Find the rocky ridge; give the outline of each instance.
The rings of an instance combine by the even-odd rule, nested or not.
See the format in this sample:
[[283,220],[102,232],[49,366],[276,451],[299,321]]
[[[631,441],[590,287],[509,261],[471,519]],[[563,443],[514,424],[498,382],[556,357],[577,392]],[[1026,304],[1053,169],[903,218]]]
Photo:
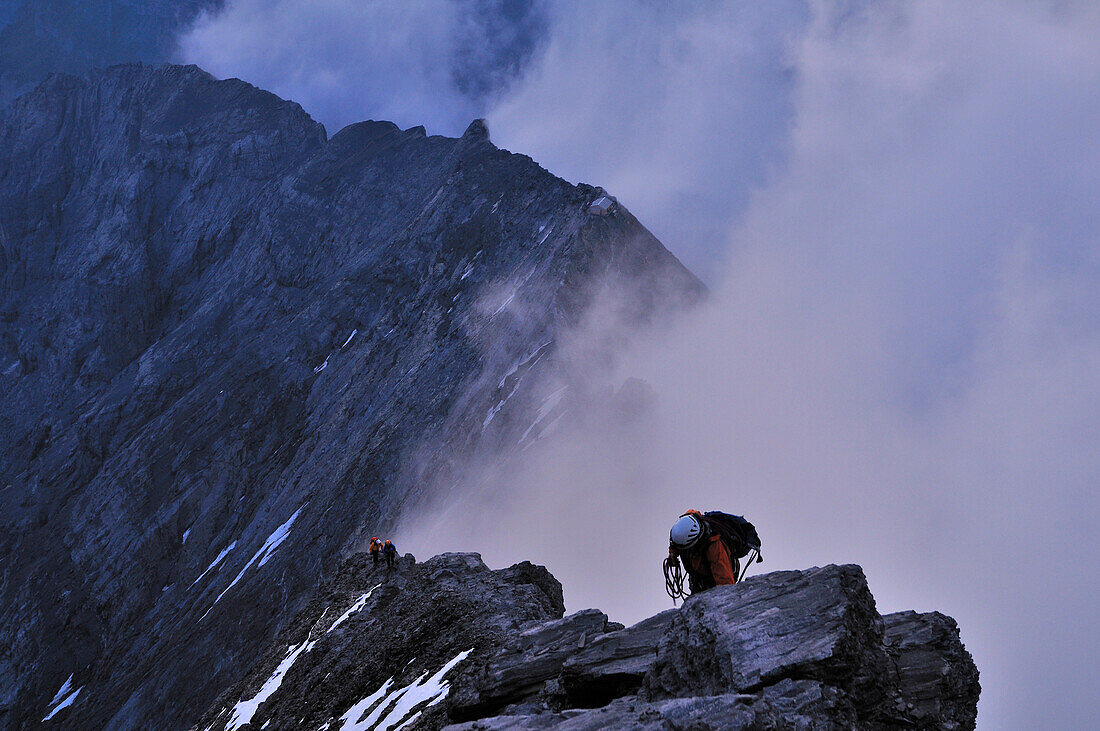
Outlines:
[[545,438],[593,399],[608,398],[589,370],[579,379],[560,343],[600,292],[616,291],[625,323],[663,316],[699,298],[702,287],[621,205],[610,217],[586,212],[601,190],[557,179],[528,158],[495,148],[480,121],[457,140],[381,122],[356,123],[331,136],[298,106],[237,80],[218,81],[195,67],[127,65],[75,77],[56,75],[0,111],[0,434],[0,580],[0,726],[86,728],[188,727],[305,605],[317,584],[373,533],[390,530],[405,510],[462,481],[464,466],[479,459],[505,460]]
[[659,729],[841,729],[866,728],[973,729],[979,692],[978,673],[953,620],[938,613],[879,615],[859,566],[833,566],[756,575],[735,586],[717,588],[627,628],[593,608],[564,616],[560,584],[543,568],[526,563],[491,572],[476,554],[443,554],[421,564],[408,554],[393,571],[373,567],[365,554],[351,557],[253,667],[243,682],[228,691],[202,719],[201,728],[436,729],[467,731],[494,729],[558,729],[648,728]]

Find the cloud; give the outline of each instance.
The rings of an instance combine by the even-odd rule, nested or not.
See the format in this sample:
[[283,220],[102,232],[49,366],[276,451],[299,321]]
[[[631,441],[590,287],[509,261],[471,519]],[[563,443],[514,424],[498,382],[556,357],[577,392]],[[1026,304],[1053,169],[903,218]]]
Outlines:
[[518,74],[538,44],[545,23],[541,3],[500,0],[407,1],[398,3],[379,0],[229,0],[222,11],[206,14],[180,38],[180,60],[198,65],[220,77],[236,76],[301,104],[334,132],[342,126],[368,118],[391,120],[404,127],[424,124],[430,133],[458,136],[473,118],[483,116],[487,104]]
[[[406,528],[400,542],[421,554],[450,549],[478,550],[499,565],[526,558],[547,563],[564,584],[571,609],[593,604],[629,621],[666,606],[659,571],[668,525],[688,505],[743,512],[760,527],[770,570],[849,560],[864,565],[882,609],[936,609],[955,615],[983,673],[983,727],[1088,727],[1091,715],[1082,700],[1097,683],[1096,577],[1100,414],[1100,151],[1095,130],[1100,104],[1100,6],[1087,2],[926,0],[777,2],[450,4],[283,0],[232,0],[227,11],[200,23],[183,41],[184,56],[220,75],[237,75],[294,99],[332,126],[372,116],[457,135],[471,117],[487,115],[496,143],[528,154],[566,178],[604,185],[714,286],[711,302],[670,330],[638,334],[638,347],[619,356],[616,384],[640,376],[654,389],[649,411],[589,400],[585,417],[512,462],[473,472],[451,512]],[[567,352],[583,354],[597,338],[582,327]],[[571,378],[598,381],[575,354]],[[604,326],[615,317],[595,310],[590,318]]]
[[[793,83],[785,95],[791,111],[773,148],[783,163],[752,182],[747,200],[720,247],[732,255],[707,304],[670,329],[639,334],[637,347],[620,356],[615,382],[643,377],[655,394],[645,418],[622,419],[618,402],[588,412],[581,422],[496,473],[474,476],[489,497],[453,506],[445,522],[412,527],[404,540],[427,550],[474,549],[500,565],[524,558],[545,562],[563,582],[571,610],[595,605],[629,621],[667,606],[659,573],[668,527],[686,506],[743,512],[761,528],[768,570],[850,561],[864,565],[882,611],[937,609],[956,617],[982,672],[981,726],[989,728],[1088,727],[1092,714],[1082,700],[1096,684],[1100,634],[1093,620],[1100,593],[1093,563],[1099,553],[1100,405],[1100,246],[1100,153],[1093,120],[1100,118],[1100,9],[1082,3],[815,3],[805,25],[782,49]],[[735,114],[685,156],[700,155],[743,131]],[[617,138],[628,158],[648,132],[643,120]],[[577,154],[571,135],[542,137],[566,158]],[[598,99],[581,92],[572,113],[597,117]],[[692,93],[722,95],[723,87],[703,83]],[[589,335],[582,327],[570,352],[582,352]],[[621,100],[611,100],[608,115],[619,120]],[[613,154],[592,148],[595,163]]]
[[790,41],[804,28],[808,13],[802,0],[774,2],[606,3],[563,1],[553,4],[548,42],[519,82],[490,110],[489,124],[498,145],[529,154],[553,172],[568,179],[602,185],[615,194],[693,270],[710,279],[725,257],[725,248],[715,245],[746,207],[751,190],[766,180],[783,161],[792,113],[793,71],[786,56]]

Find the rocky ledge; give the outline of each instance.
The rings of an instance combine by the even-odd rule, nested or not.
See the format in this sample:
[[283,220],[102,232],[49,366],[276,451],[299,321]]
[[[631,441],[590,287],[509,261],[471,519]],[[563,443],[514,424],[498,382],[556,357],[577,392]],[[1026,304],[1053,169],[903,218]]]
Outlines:
[[408,554],[392,572],[360,555],[350,558],[238,687],[232,689],[206,715],[202,728],[424,729],[592,729],[615,728],[692,729],[769,728],[811,729],[874,728],[973,729],[980,689],[977,670],[952,619],[936,612],[879,615],[860,566],[844,565],[764,574],[701,594],[676,607],[627,628],[593,608],[565,616],[560,585],[544,568],[525,563],[492,572],[476,554],[445,554],[419,564]]

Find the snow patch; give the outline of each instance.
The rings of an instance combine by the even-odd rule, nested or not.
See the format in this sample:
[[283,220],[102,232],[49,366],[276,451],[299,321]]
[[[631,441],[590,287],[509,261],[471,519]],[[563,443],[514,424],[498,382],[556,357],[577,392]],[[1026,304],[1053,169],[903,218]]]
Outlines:
[[186,543],[188,539],[191,530],[190,528],[184,531],[182,538],[181,545]]
[[75,675],[71,674],[70,675],[57,692],[51,701],[49,705],[52,706],[60,702],[63,698],[69,694],[72,688],[72,682]]
[[535,350],[514,363],[509,370],[502,378],[498,384],[498,388],[503,388],[506,381],[510,377],[518,372],[520,368],[525,366],[528,368],[533,367],[545,354],[547,348],[552,344],[553,340],[550,340],[536,347]]
[[510,392],[498,401],[489,411],[483,422],[483,430],[488,427],[493,420],[495,416],[501,409],[504,405],[518,389],[519,384],[519,380],[517,379]]
[[[197,583],[208,573],[220,564],[229,552],[233,550],[236,544],[235,540],[224,549],[217,556],[201,574],[192,583],[188,588],[189,589]],[[186,535],[191,531],[188,531],[185,535],[184,541],[186,541]]]
[[461,276],[460,281],[464,280],[470,276],[474,270],[475,266],[472,262],[466,268]]
[[[529,355],[515,362],[509,370],[502,378],[498,384],[498,390],[503,389],[508,380],[517,374],[521,368],[531,369],[546,354],[548,346],[554,341],[550,340],[540,345]],[[518,391],[523,376],[515,377],[510,391],[499,400],[489,411],[483,422],[483,431],[488,426],[507,401]]]
[[341,347],[341,350],[347,347],[352,341],[357,334],[358,330],[354,328],[353,330]]
[[[382,698],[388,691],[393,682],[391,677],[376,691],[351,707],[341,718],[343,724],[340,731],[355,731],[359,729],[369,729],[373,719],[362,719],[363,714]],[[355,722],[351,719],[361,719]]]
[[268,562],[278,548],[287,539],[291,527],[303,508],[299,508],[289,519],[277,528],[267,539],[263,545],[242,569],[226,589],[224,589],[200,620],[206,616],[227,592],[236,585],[252,565],[256,563],[256,568],[260,568]]
[[[564,386],[547,397],[540,406],[536,418],[520,438],[521,443],[527,440],[532,431],[542,423],[545,419],[558,405],[561,401],[568,386]],[[535,436],[538,438],[541,433]],[[556,423],[557,419],[553,422]]]
[[73,675],[71,674],[55,695],[48,707],[52,710],[41,720],[44,722],[50,720],[60,711],[73,705],[83,687],[72,690]]
[[[426,679],[427,672],[423,673],[415,682],[391,693],[387,692],[393,681],[392,677],[379,689],[353,706],[341,719],[344,723],[340,731],[385,731],[401,729],[415,721],[424,710],[444,700],[449,692],[449,682],[443,680],[444,676],[472,652],[472,648],[462,652],[443,666],[439,671]],[[364,719],[363,714],[373,706],[373,710]]]
[[290,647],[286,656],[280,663],[272,674],[265,682],[255,696],[241,701],[234,706],[232,715],[224,731],[233,731],[251,722],[253,716],[260,706],[278,690],[286,674],[294,664],[300,655],[310,651],[317,643],[307,638],[307,641]]
[[331,353],[321,364],[313,369],[314,374],[318,374],[322,371],[326,369],[328,364],[331,357]]
[[339,617],[326,632],[332,632],[341,624],[349,618],[353,614],[361,610],[370,596],[381,584],[373,587],[364,594],[346,611]]
[[[552,225],[542,236],[538,241],[538,245],[542,245],[553,231]],[[544,226],[540,228],[540,233],[542,233]]]
[[516,293],[514,290],[507,298],[498,308],[493,315],[498,315],[502,313],[511,303],[514,300]]
[[6,376],[13,375],[20,365],[20,361],[15,361],[5,370],[4,375]]

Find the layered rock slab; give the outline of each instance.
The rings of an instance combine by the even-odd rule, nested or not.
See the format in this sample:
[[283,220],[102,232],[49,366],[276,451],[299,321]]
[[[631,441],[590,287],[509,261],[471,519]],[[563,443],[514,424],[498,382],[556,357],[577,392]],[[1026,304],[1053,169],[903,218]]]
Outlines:
[[447,727],[445,731],[492,731],[507,729],[557,729],[561,731],[595,731],[612,728],[649,729],[665,731],[672,729],[690,729],[697,731],[724,729],[810,729],[817,731],[855,728],[855,713],[839,691],[819,682],[785,680],[756,694],[727,694],[646,702],[634,697],[618,699],[603,707],[595,709],[574,709],[535,715],[505,715]]
[[884,619],[886,628],[885,641],[901,699],[897,705],[899,711],[917,728],[973,728],[976,723],[976,707],[980,688],[977,667],[959,639],[959,629],[955,620],[938,612],[920,614],[909,611],[886,615]]
[[884,625],[859,566],[828,566],[804,571],[778,572],[752,578],[736,585],[717,587],[687,601],[659,642],[655,661],[646,677],[646,694],[653,699],[752,691],[786,678],[821,680],[858,694],[869,694],[868,701],[878,700],[875,685],[885,668],[883,645]]
[[[689,599],[680,609],[669,610],[629,628],[601,633],[562,662],[560,676],[547,680],[537,702],[507,707],[498,714],[451,727],[452,731],[507,728],[534,729],[660,728],[667,729],[789,728],[794,729],[885,728],[973,729],[979,688],[977,670],[961,642],[955,622],[939,614],[899,613],[885,619],[878,613],[861,568],[849,565],[765,574],[733,586],[720,587]],[[460,721],[475,709],[452,705],[450,716]],[[486,669],[502,662],[499,654],[484,661]]]
[[659,642],[680,613],[673,608],[629,627],[598,636],[585,648],[575,653],[562,664],[561,684],[570,704],[579,707],[600,707],[612,700],[637,691],[641,686],[646,674],[655,661]]

